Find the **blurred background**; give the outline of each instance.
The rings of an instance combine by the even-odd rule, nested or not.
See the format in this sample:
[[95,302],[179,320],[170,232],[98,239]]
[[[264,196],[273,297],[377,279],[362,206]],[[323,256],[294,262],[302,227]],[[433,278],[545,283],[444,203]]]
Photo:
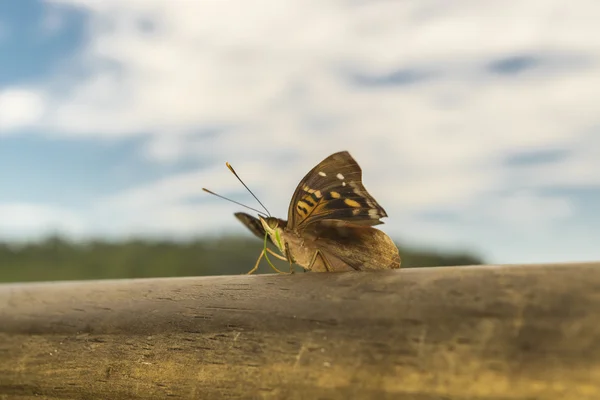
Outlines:
[[[390,215],[380,227],[400,245],[404,267],[490,263],[531,263],[600,260],[600,23],[600,2],[593,0],[419,1],[301,0],[205,1],[163,0],[21,0],[0,2],[0,281],[56,280],[244,273],[253,266],[263,244],[232,216],[242,208],[202,192],[202,186],[254,207],[256,203],[224,165],[228,160],[275,217],[285,218],[292,193],[305,173],[330,153],[348,149],[363,169],[363,183]],[[265,263],[260,271],[271,272]]]

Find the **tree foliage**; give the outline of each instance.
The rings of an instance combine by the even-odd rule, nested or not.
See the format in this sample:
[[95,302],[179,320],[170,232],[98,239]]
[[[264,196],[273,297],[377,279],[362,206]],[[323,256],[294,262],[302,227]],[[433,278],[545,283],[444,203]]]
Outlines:
[[[23,244],[0,243],[0,282],[106,279],[244,274],[253,267],[262,248],[262,244],[258,239],[234,236],[213,238],[201,238],[185,242],[133,239],[120,242],[97,240],[85,242],[71,242],[56,236],[39,242]],[[459,265],[471,265],[484,263],[478,257],[468,254],[451,254],[409,249],[401,247],[402,268]],[[289,265],[271,256],[271,261],[283,271],[289,271]],[[274,273],[264,259],[257,273]]]

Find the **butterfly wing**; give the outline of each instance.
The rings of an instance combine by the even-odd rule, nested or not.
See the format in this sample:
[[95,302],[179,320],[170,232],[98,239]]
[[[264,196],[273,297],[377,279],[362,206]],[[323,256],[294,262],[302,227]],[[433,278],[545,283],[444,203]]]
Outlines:
[[[401,260],[397,246],[385,233],[375,228],[368,226],[351,224],[345,221],[335,220],[325,220],[311,224],[305,231],[305,238],[310,241],[314,247],[324,254],[333,271],[395,269],[400,268]],[[326,267],[321,259],[313,265],[312,271],[325,271]]]
[[259,219],[246,213],[238,212],[234,214],[237,219],[244,225],[254,234],[259,238],[264,239],[266,232]]
[[385,211],[367,191],[362,182],[362,171],[360,167],[347,151],[342,151],[327,157],[306,174],[297,187],[289,206],[288,213],[288,229],[301,229],[316,221],[330,219],[351,221],[353,224],[370,226],[384,223],[379,219],[387,216]]

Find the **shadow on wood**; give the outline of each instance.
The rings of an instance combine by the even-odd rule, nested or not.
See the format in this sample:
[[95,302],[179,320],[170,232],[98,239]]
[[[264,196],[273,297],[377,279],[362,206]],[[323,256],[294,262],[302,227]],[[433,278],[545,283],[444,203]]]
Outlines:
[[0,285],[0,398],[103,399],[191,398],[292,398],[457,399],[600,399],[600,263],[580,264],[409,269],[397,271],[213,277]]

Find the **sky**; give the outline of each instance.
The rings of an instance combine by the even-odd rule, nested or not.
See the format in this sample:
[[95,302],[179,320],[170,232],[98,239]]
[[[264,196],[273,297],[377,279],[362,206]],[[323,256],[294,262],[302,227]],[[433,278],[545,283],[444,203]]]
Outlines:
[[362,0],[205,0],[21,0],[0,2],[0,241],[36,240],[57,232],[71,239],[148,237],[178,240],[229,233],[252,235],[231,215],[242,208],[202,192],[202,186],[254,207],[256,203],[225,166],[227,160],[274,215],[286,220],[288,204],[299,180],[317,163],[334,152],[348,150],[362,168],[364,185],[390,215],[379,227],[401,244],[443,250],[472,251],[491,263],[532,263],[600,260],[600,13],[598,0],[557,1],[553,0],[422,0],[418,1]]

